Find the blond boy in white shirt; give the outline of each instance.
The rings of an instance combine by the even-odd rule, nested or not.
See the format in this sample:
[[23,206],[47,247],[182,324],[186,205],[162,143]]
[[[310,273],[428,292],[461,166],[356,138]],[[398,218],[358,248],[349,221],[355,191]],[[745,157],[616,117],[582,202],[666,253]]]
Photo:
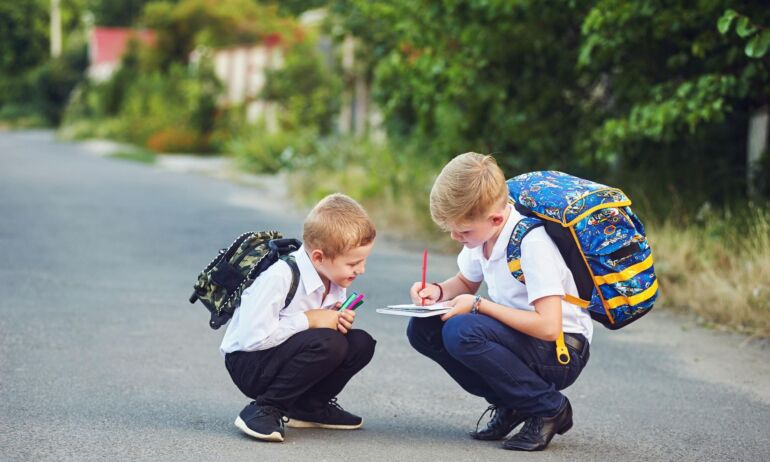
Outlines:
[[364,424],[361,418],[342,409],[336,398],[350,379],[371,361],[376,343],[366,331],[352,328],[356,314],[353,310],[337,311],[346,297],[346,288],[365,271],[365,264],[374,244],[376,230],[364,209],[350,197],[334,193],[320,201],[307,216],[304,223],[303,246],[291,255],[299,271],[299,282],[295,296],[288,305],[283,307],[292,282],[292,268],[280,259],[265,271],[243,292],[241,304],[234,314],[220,346],[228,372],[238,388],[254,401],[244,408],[235,421],[235,425],[247,434],[261,440],[283,441],[285,436],[284,421],[290,427],[303,428],[358,429]]
[[[502,440],[522,422],[526,422],[522,430],[505,441],[502,448],[529,451],[545,449],[555,434],[564,434],[572,425],[572,408],[566,397],[559,392],[574,382],[589,359],[589,344],[593,330],[589,314],[564,300],[565,295],[578,295],[574,280],[555,244],[541,226],[529,232],[521,241],[521,267],[526,278],[526,286],[511,275],[506,256],[506,250],[513,228],[522,217],[509,202],[505,178],[493,157],[467,152],[456,157],[446,165],[434,183],[430,198],[430,207],[433,220],[464,246],[458,257],[459,274],[445,281],[432,284],[421,290],[422,283],[415,283],[409,292],[414,303],[444,301],[453,308],[441,317],[412,318],[407,333],[413,347],[442,366],[463,389],[488,401],[493,414],[486,428],[470,432],[473,438],[483,440]],[[566,365],[558,363],[554,342],[562,331],[572,359]],[[476,294],[483,281],[488,285],[489,300]]]

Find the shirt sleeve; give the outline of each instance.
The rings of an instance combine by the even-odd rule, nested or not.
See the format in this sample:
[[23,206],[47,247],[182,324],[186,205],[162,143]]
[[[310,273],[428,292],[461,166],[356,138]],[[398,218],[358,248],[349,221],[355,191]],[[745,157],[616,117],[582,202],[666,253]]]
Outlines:
[[474,259],[470,248],[463,247],[457,258],[457,263],[461,274],[468,280],[472,282],[479,282],[483,281],[483,273],[481,263],[476,259]]
[[278,262],[259,276],[252,285],[243,292],[240,307],[235,311],[238,317],[236,329],[232,334],[237,341],[240,351],[252,351],[269,349],[280,344],[293,335],[308,328],[308,320],[303,312],[286,315],[281,314],[290,287],[292,275],[288,265],[282,262]]
[[556,295],[561,297],[565,295],[564,281],[566,273],[569,271],[558,249],[542,228],[531,231],[521,242],[521,265],[526,282],[528,304],[532,304],[536,300],[546,296]]

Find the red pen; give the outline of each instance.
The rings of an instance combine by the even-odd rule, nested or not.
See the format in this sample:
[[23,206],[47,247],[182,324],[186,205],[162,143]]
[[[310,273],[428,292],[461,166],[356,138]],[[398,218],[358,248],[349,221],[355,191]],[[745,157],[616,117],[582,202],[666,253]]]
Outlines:
[[[426,247],[424,250],[423,256],[422,271],[422,280],[421,291],[425,289],[426,285],[426,276],[427,262],[427,258],[428,252]],[[421,305],[424,306],[424,299],[425,298],[421,297]]]

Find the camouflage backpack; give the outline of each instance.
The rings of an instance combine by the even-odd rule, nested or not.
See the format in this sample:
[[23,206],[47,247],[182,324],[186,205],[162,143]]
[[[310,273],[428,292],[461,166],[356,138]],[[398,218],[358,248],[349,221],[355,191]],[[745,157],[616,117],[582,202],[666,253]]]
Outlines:
[[201,301],[211,314],[209,324],[212,329],[218,329],[229,320],[240,303],[242,293],[264,271],[279,259],[285,260],[292,270],[292,283],[283,307],[288,305],[295,295],[299,280],[299,270],[293,257],[287,255],[300,248],[301,242],[296,239],[283,239],[280,233],[273,231],[264,232],[248,232],[238,236],[228,248],[221,249],[213,261],[206,266],[199,276],[189,301],[194,304],[197,300]]

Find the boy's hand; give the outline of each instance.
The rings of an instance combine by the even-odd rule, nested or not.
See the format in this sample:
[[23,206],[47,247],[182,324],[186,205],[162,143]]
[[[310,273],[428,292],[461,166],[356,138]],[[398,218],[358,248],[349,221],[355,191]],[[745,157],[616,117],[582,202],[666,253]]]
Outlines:
[[422,282],[418,281],[413,284],[410,290],[410,298],[415,305],[421,305],[424,297],[424,305],[431,305],[436,303],[440,294],[440,288],[433,284],[427,283],[426,284],[425,288],[421,290]]
[[462,314],[470,313],[475,297],[473,294],[462,294],[452,300],[445,302],[445,305],[453,308],[449,311],[441,316],[441,320],[445,321],[457,315]]
[[336,329],[340,318],[340,313],[334,310],[324,309],[315,309],[304,312],[304,313],[308,319],[308,325],[310,329],[319,328],[323,328]]
[[339,313],[340,314],[337,326],[338,331],[343,334],[347,334],[352,328],[354,320],[356,314],[355,311],[347,309]]

